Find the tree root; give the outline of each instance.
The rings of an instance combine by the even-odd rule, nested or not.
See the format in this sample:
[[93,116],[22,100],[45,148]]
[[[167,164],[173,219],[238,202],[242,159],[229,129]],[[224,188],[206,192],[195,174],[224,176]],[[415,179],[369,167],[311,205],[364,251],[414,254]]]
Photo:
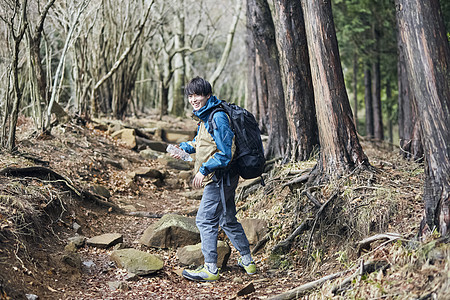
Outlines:
[[303,221],[289,236],[289,237],[279,243],[272,249],[272,253],[286,253],[290,249],[295,238],[296,237],[306,231],[311,227],[312,219],[308,218]]
[[86,190],[77,188],[70,179],[65,177],[46,167],[41,167],[35,166],[33,167],[17,168],[11,167],[7,167],[1,170],[0,171],[0,175],[9,176],[22,177],[27,176],[36,178],[45,179],[49,180],[54,183],[59,182],[63,184],[63,186],[74,193],[83,200],[87,200],[91,201],[100,206],[105,207],[112,209],[117,212],[123,213],[123,210],[115,204],[102,199],[103,197],[93,194]]

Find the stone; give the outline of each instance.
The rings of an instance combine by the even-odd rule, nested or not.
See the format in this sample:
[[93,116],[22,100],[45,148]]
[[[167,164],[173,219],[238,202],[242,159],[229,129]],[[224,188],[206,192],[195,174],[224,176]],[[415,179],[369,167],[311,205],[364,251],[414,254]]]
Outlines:
[[153,178],[164,179],[165,175],[158,170],[147,167],[141,167],[135,170],[134,169],[135,176],[146,177]]
[[126,128],[115,132],[111,135],[113,138],[120,138],[121,140],[125,145],[128,149],[132,149],[136,147],[137,144],[136,139],[136,134],[134,129],[130,129]]
[[240,220],[240,222],[243,227],[248,240],[251,245],[254,245],[266,235],[268,231],[268,225],[266,221],[261,219],[242,219],[244,220]]
[[108,284],[109,289],[112,291],[119,290],[126,291],[130,290],[130,288],[126,282],[113,281],[109,281]]
[[111,193],[110,192],[107,188],[101,185],[95,184],[90,187],[91,192],[92,192],[97,195],[101,196],[105,198],[109,198],[111,197]]
[[77,222],[73,222],[72,226],[75,232],[75,233],[80,234],[82,233],[82,228]]
[[117,250],[113,251],[110,257],[113,262],[120,268],[126,269],[130,273],[136,274],[140,276],[150,274],[162,269],[164,265],[164,261],[158,257],[152,254],[132,248]]
[[148,148],[149,149],[145,149],[139,152],[139,155],[143,158],[149,160],[155,160],[159,158],[165,156],[161,152],[153,150]]
[[151,225],[145,230],[143,235],[140,240],[140,243],[150,247],[163,248],[176,248],[197,243],[200,242],[200,233],[195,223],[195,219],[173,214],[166,214],[157,222]]
[[64,251],[67,253],[75,253],[77,250],[77,248],[74,242],[70,242],[64,247]]
[[34,294],[25,294],[25,295],[27,299],[28,300],[38,300],[39,298],[40,297]]
[[86,241],[87,245],[100,248],[108,248],[115,245],[115,244],[122,243],[123,241],[123,235],[118,233],[108,233],[102,235],[96,236],[91,238]]
[[196,190],[179,193],[189,199],[197,200],[201,200],[203,195],[203,190],[201,189],[196,189]]
[[68,241],[74,243],[74,244],[77,248],[81,248],[84,244],[86,240],[86,237],[80,235],[76,235],[76,236],[68,238]]
[[[181,264],[186,266],[191,265],[199,266],[204,264],[204,259],[203,255],[201,251],[201,243],[194,245],[189,245],[178,249],[177,253],[177,257]],[[219,268],[225,268],[231,254],[231,248],[226,242],[222,241],[218,241],[217,250],[218,255],[217,264]]]
[[61,260],[64,263],[74,268],[81,269],[82,262],[80,257],[77,253],[73,253],[67,252],[62,255]]
[[193,176],[192,177],[192,172],[190,171],[183,171],[183,170],[179,172],[179,175],[180,179],[185,180],[190,180]]
[[159,159],[163,164],[169,168],[171,168],[177,170],[183,170],[187,171],[192,169],[193,165],[193,162],[189,162],[181,160],[176,159],[167,155],[163,158]]

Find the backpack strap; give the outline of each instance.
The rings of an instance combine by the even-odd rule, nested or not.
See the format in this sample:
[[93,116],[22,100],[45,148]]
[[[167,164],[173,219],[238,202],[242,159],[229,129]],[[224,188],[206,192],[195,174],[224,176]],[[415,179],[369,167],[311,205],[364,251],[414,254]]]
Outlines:
[[213,119],[214,114],[217,112],[221,111],[225,112],[229,120],[230,126],[230,127],[233,131],[233,125],[230,117],[224,108],[220,105],[214,109],[210,114],[208,118],[208,122],[209,126],[208,131],[213,137],[213,133],[215,129],[216,131],[218,128],[215,121]]

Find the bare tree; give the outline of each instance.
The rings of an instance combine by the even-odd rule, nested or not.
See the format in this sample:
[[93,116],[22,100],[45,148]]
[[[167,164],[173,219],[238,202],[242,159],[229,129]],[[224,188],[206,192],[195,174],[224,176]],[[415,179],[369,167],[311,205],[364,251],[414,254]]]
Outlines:
[[3,116],[2,125],[2,131],[0,137],[0,144],[2,148],[5,148],[9,151],[13,151],[15,147],[16,129],[19,111],[19,107],[22,97],[23,88],[19,85],[19,56],[20,46],[26,31],[28,25],[27,20],[27,0],[23,0],[22,2],[15,1],[10,3],[5,3],[10,10],[8,14],[2,15],[0,18],[7,24],[11,38],[11,45],[12,57],[9,69],[10,71],[10,79],[12,83],[12,96],[8,89],[5,106],[6,110]]

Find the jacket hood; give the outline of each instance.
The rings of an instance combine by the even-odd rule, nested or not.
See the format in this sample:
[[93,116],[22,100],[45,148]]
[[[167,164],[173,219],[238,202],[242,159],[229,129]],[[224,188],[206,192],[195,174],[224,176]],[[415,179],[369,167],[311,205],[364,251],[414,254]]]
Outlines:
[[200,109],[196,111],[194,109],[193,113],[196,117],[200,118],[202,121],[207,122],[209,114],[210,114],[212,110],[218,106],[222,101],[220,100],[215,96],[211,96],[207,101],[205,106],[201,107]]

